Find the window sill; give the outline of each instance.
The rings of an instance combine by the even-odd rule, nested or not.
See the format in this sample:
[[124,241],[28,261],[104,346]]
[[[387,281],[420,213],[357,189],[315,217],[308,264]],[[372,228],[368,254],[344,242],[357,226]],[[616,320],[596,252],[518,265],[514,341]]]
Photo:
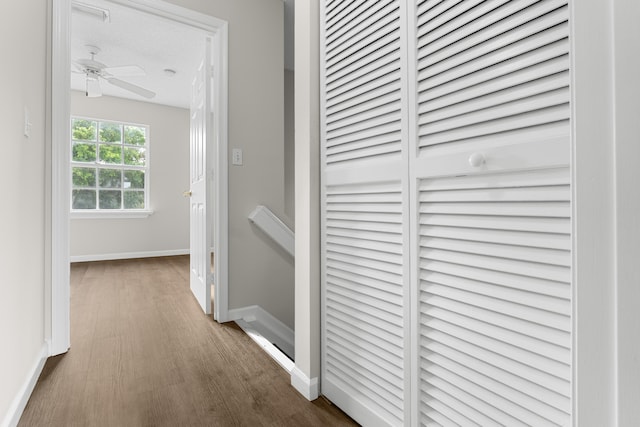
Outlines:
[[139,219],[146,218],[154,213],[152,210],[124,210],[102,211],[76,211],[70,211],[70,219]]

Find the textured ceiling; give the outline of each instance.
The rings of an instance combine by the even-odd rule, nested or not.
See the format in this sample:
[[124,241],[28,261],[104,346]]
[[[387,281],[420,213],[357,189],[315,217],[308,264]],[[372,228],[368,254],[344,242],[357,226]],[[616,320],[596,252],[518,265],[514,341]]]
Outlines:
[[[109,10],[110,18],[109,23],[81,13],[72,12],[71,57],[72,61],[89,57],[86,45],[95,45],[102,50],[94,59],[110,67],[130,65],[138,65],[145,70],[146,76],[119,77],[120,79],[155,92],[156,96],[150,100],[117,87],[104,80],[99,81],[104,95],[128,98],[185,108],[189,108],[190,84],[204,48],[205,34],[191,27],[145,13],[138,12],[126,7],[102,0],[83,0],[81,4],[89,4]],[[71,73],[71,89],[85,91],[85,74]],[[171,77],[164,72],[166,68],[175,70],[176,74]]]
[[[86,45],[94,45],[102,50],[94,59],[109,67],[135,65],[142,67],[147,72],[145,76],[119,77],[120,79],[155,92],[156,96],[150,100],[117,87],[104,80],[100,81],[103,94],[185,108],[189,108],[190,84],[204,48],[204,33],[194,28],[152,15],[136,11],[125,6],[105,0],[81,0],[73,4],[96,6],[109,11],[110,19],[106,22],[83,13],[72,12],[71,57],[73,61],[90,57]],[[293,69],[293,10],[294,0],[284,0],[285,34],[285,68]],[[84,91],[86,86],[85,74],[71,73],[71,89]],[[174,69],[177,73],[172,77],[166,75],[164,69]]]

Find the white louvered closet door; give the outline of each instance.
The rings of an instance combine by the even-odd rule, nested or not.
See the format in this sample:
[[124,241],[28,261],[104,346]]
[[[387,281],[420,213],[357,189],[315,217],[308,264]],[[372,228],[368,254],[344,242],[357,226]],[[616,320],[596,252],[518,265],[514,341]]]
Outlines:
[[571,424],[572,340],[569,15],[567,1],[545,0],[365,0],[357,1],[325,0],[321,9],[322,179],[322,355],[321,392],[363,425],[508,425],[567,425]]
[[403,287],[408,267],[404,256],[408,242],[407,155],[406,127],[401,119],[406,113],[402,100],[406,79],[402,74],[407,36],[400,31],[401,15],[407,16],[399,0],[355,1],[328,0],[321,6],[322,52],[322,192],[322,311],[323,315],[321,392],[364,425],[400,425],[404,424],[408,391],[405,366],[409,360],[405,343],[408,339],[404,300],[407,296]]
[[414,355],[418,396],[413,396],[413,413],[420,425],[569,425],[571,421],[572,341],[571,263],[569,30],[567,1],[544,0],[438,1],[418,1],[413,12],[415,44],[410,50],[418,66],[412,77],[417,134],[412,142],[411,181],[416,199],[413,205],[412,239],[415,304],[418,319]]

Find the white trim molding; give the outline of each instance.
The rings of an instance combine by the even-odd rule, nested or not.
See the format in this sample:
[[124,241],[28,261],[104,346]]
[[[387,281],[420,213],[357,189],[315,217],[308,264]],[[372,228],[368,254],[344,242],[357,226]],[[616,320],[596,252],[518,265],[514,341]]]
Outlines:
[[311,378],[307,377],[298,367],[294,367],[294,368],[291,372],[291,384],[298,392],[304,396],[307,400],[312,401],[319,397],[318,379],[317,377]]
[[49,353],[49,342],[44,342],[35,362],[28,376],[11,404],[5,417],[0,424],[0,427],[13,427],[17,426],[19,421],[43,369]]
[[255,333],[258,333],[271,343],[275,345],[280,351],[292,359],[294,358],[294,331],[261,307],[256,305],[239,308],[228,311],[229,320],[238,321],[242,320],[248,324]]
[[248,219],[259,228],[267,235],[282,247],[287,253],[293,257],[295,256],[295,239],[293,231],[278,217],[268,208],[262,205],[259,205],[249,214]]
[[128,259],[145,258],[160,257],[184,255],[188,255],[191,251],[188,249],[179,249],[177,250],[147,251],[118,253],[97,254],[81,255],[70,256],[70,262],[85,262],[100,261],[115,260]]
[[51,237],[50,241],[51,271],[51,320],[50,327],[51,355],[63,354],[70,348],[70,305],[69,236],[70,174],[69,160],[70,120],[70,36],[71,24],[70,20],[71,10],[70,0],[53,0],[51,35],[51,95],[49,108],[51,117],[51,186],[46,190],[51,193],[47,199],[51,204]]
[[148,217],[153,214],[154,210],[126,210],[122,209],[110,211],[89,209],[84,211],[72,210],[70,213],[70,219],[143,219]]
[[272,342],[266,338],[251,324],[239,318],[236,322],[244,332],[266,352],[270,356],[286,371],[290,374],[294,367],[294,362],[278,347]]

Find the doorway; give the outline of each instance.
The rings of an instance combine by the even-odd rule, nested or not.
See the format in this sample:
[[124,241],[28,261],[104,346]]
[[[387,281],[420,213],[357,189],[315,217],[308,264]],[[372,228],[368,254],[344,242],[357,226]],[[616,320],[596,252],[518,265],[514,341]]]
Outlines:
[[[69,177],[70,141],[70,84],[69,79],[71,63],[70,35],[72,0],[53,0],[53,34],[57,36],[52,40],[51,53],[52,76],[51,125],[52,129],[51,160],[51,260],[52,280],[50,338],[52,355],[66,352],[70,346],[69,331],[69,275],[70,247],[69,230],[70,182]],[[186,9],[161,1],[132,1],[110,0],[113,5],[127,6],[134,13],[145,13],[202,31],[211,38],[213,73],[212,91],[213,131],[213,184],[213,246],[216,251],[216,267],[213,274],[215,294],[214,319],[220,322],[227,321],[228,246],[227,237],[228,207],[227,158],[227,23],[216,18]]]

